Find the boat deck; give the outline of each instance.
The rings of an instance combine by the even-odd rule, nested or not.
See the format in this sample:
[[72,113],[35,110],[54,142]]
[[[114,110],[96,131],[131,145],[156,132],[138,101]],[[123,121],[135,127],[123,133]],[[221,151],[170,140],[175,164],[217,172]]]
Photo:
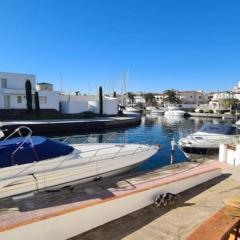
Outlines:
[[166,186],[170,184],[219,169],[225,166],[217,161],[208,161],[210,162],[198,163],[185,163],[173,165],[150,172],[142,173],[131,173],[125,175],[98,181],[82,185],[78,185],[74,186],[74,189],[66,188],[65,189],[48,192],[44,191],[35,193],[33,196],[26,198],[10,198],[0,200],[0,234],[6,231],[37,222],[55,217],[61,216],[68,213],[100,204],[142,192],[161,186]]

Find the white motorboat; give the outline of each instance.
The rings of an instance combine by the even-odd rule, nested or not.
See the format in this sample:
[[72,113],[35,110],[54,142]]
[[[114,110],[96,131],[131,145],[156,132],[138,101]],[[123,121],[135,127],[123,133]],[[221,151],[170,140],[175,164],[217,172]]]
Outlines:
[[3,131],[0,130],[0,139],[4,137],[4,135]]
[[153,115],[164,115],[165,110],[163,109],[152,106],[148,106],[147,108],[146,106],[146,111],[148,111]]
[[136,113],[141,113],[141,109],[140,109],[136,107],[131,106],[127,106],[125,109],[125,112]]
[[4,125],[0,122],[0,139],[4,137],[4,134],[2,130],[1,131],[1,127]]
[[156,109],[156,107],[152,106],[147,106],[146,109],[146,111],[151,111]]
[[225,124],[205,124],[200,130],[195,133],[191,134],[186,137],[180,139],[178,143],[185,153],[190,154],[214,154],[218,153],[219,149],[219,145],[222,143],[229,144],[239,142],[240,138],[240,131],[239,127],[233,125]]
[[153,115],[164,115],[164,111],[165,112],[163,109],[157,109],[157,108],[151,111],[152,116]]
[[69,145],[43,137],[37,136],[31,136],[31,131],[26,137],[6,138],[0,142],[0,198],[2,198],[29,192],[42,190],[54,187],[70,186],[75,184],[89,181],[121,173],[130,169],[146,160],[152,156],[158,151],[158,147],[154,146],[139,144],[75,144]]
[[168,107],[167,111],[165,111],[164,115],[167,116],[183,116],[187,113],[185,111],[181,110],[181,108],[173,106],[169,107]]

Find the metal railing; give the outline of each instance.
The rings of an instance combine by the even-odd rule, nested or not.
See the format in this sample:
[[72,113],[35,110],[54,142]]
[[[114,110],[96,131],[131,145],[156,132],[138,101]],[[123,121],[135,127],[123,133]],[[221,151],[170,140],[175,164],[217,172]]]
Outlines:
[[31,138],[32,134],[32,130],[28,127],[24,126],[19,126],[21,127],[16,128],[12,133],[2,140],[4,141],[8,140],[11,137],[16,134],[19,134],[20,137],[23,137],[23,135],[21,131],[24,130],[28,132],[28,133],[24,139],[21,143],[11,154],[11,162],[13,166],[15,164],[14,159],[15,155],[23,146],[27,141],[29,141],[31,145],[35,158],[36,156],[36,161],[40,160],[39,159],[39,158],[36,151],[35,150],[34,145]]

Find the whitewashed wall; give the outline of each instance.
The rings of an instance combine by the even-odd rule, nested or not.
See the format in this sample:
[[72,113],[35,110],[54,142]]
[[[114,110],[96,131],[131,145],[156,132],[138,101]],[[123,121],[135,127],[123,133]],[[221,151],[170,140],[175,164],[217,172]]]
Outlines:
[[99,101],[95,100],[97,101],[88,101],[88,110],[94,113],[99,114]]
[[[91,100],[86,101],[88,97],[82,96],[86,98],[77,98],[77,102],[71,99],[71,101],[69,101],[69,97],[65,95],[64,97],[63,95],[59,98],[61,98],[60,105],[61,103],[61,111],[64,113],[80,113],[86,111],[90,111],[96,114],[99,114],[99,100]],[[114,98],[109,98],[105,97],[103,101],[103,113],[107,115],[114,115],[118,113],[118,99]],[[85,99],[81,102],[80,99]],[[80,96],[75,96],[78,97]],[[64,101],[62,100],[65,99]],[[90,98],[91,99],[91,95]]]
[[98,100],[98,96],[94,95],[81,96],[75,95],[64,95],[60,94],[60,101],[81,101],[79,102],[85,101],[85,102],[89,101],[93,101]]
[[[38,94],[39,92],[40,108],[43,109],[52,109],[59,110],[59,92],[55,91],[39,91]],[[44,98],[46,98],[46,101],[44,101]]]
[[14,73],[0,72],[0,81],[3,77],[3,79],[7,79],[7,89],[25,89],[25,84],[26,80],[30,80],[32,84],[32,89],[35,90],[36,86],[35,88],[36,83],[35,76],[36,75],[30,74]]
[[4,108],[4,93],[2,89],[0,87],[0,109]]
[[104,114],[110,115],[114,115],[118,113],[118,99],[114,98],[105,98],[103,102],[103,110]]
[[61,112],[64,113],[79,113],[83,112],[88,111],[88,102],[82,101],[83,102],[77,101],[70,101],[72,102],[66,101],[61,101]]
[[234,149],[229,148],[228,145],[224,144],[222,144],[220,145],[219,156],[219,161],[221,162],[230,164],[235,166],[240,165],[240,144],[236,144],[236,148]]

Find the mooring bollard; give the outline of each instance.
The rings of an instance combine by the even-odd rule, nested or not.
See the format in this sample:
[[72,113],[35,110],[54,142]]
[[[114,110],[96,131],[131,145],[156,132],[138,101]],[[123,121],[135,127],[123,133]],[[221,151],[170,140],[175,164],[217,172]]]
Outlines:
[[173,139],[171,142],[171,162],[170,162],[172,165],[175,159],[175,154],[174,156],[176,143]]

